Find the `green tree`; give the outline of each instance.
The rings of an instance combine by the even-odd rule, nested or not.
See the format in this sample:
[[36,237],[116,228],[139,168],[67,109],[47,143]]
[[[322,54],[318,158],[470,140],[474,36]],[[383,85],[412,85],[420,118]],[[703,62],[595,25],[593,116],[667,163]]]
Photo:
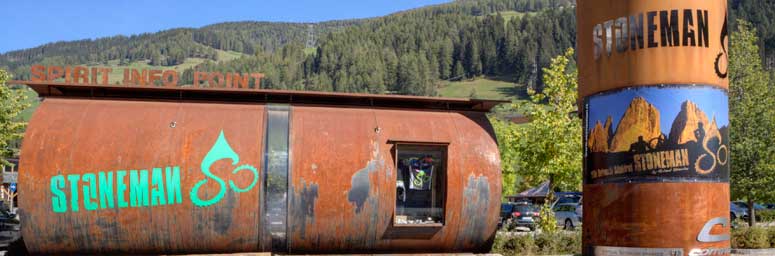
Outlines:
[[12,147],[12,143],[21,139],[26,123],[20,120],[20,113],[29,106],[26,95],[19,89],[14,89],[6,85],[6,82],[10,76],[5,70],[0,69],[0,102],[3,102],[0,106],[0,166],[6,166],[11,165],[5,158],[14,156],[18,154],[18,149]]
[[554,195],[551,190],[544,203],[540,209],[540,214],[541,218],[539,219],[537,224],[542,231],[546,233],[557,233],[558,229],[557,222],[554,212],[552,208],[552,204],[554,200]]
[[770,86],[769,74],[762,68],[757,41],[756,31],[749,22],[738,20],[738,31],[732,34],[730,42],[729,61],[730,87],[730,147],[731,165],[730,184],[733,198],[746,200],[749,207],[749,225],[753,226],[755,222],[754,202],[773,199],[775,194],[771,188],[775,177],[775,110],[771,107],[775,101],[775,94]]
[[552,180],[552,189],[557,188],[561,190],[580,190],[581,186],[582,164],[582,132],[581,121],[575,113],[577,109],[576,101],[577,97],[577,72],[569,70],[574,53],[573,49],[569,49],[563,54],[551,60],[551,67],[544,69],[544,82],[546,86],[541,93],[530,90],[531,100],[526,102],[517,103],[513,107],[522,111],[533,121],[529,123],[520,125],[506,124],[501,121],[493,121],[498,137],[503,169],[504,196],[514,192],[518,188],[517,181],[522,186],[534,186],[548,180]]

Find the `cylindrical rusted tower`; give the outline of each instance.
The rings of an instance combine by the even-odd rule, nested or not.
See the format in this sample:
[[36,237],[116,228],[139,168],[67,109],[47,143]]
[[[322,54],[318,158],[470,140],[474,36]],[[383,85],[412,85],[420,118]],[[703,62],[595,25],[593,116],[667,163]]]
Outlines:
[[268,251],[284,253],[397,252],[472,252],[489,250],[498,221],[501,185],[498,148],[485,112],[500,102],[460,99],[252,90],[169,88],[138,88],[35,83],[27,83],[46,98],[31,119],[22,150],[19,196],[23,237],[29,252],[45,254],[72,253],[178,253]]
[[729,126],[727,88],[727,8],[725,0],[698,1],[694,0],[660,1],[638,0],[623,1],[607,0],[579,0],[577,9],[578,29],[577,33],[580,102],[585,125],[585,154],[583,200],[583,249],[585,255],[685,255],[729,255]]

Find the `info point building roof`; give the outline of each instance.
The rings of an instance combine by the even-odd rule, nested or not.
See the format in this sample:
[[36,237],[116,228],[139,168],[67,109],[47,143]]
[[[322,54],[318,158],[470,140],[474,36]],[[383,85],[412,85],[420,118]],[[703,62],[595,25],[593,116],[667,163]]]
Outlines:
[[169,87],[153,86],[115,85],[100,85],[67,83],[46,81],[42,82],[12,80],[7,84],[22,84],[27,85],[37,92],[40,97],[85,98],[174,101],[178,100],[185,101],[252,103],[277,103],[348,106],[421,109],[487,112],[499,104],[510,102],[503,100],[495,100],[431,97],[395,95],[385,95],[371,94],[281,90],[241,88],[215,88],[184,86]]

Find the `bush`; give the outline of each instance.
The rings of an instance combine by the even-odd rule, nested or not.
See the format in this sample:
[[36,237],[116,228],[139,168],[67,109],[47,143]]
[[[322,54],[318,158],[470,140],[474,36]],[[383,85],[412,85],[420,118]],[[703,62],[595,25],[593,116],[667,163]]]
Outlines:
[[731,239],[731,244],[733,248],[756,249],[769,248],[771,244],[770,239],[771,232],[767,229],[760,227],[743,227],[731,230],[732,241]]
[[577,231],[575,232],[566,232],[548,233],[544,232],[535,234],[511,235],[507,233],[498,233],[492,249],[492,253],[498,253],[505,256],[510,255],[536,255],[559,254],[581,254],[581,232]]
[[769,227],[768,229],[767,227],[768,240],[770,244],[769,248],[775,248],[775,227]]
[[755,212],[757,219],[757,221],[764,222],[764,223],[773,222],[775,221],[775,210],[761,210]]
[[504,233],[499,232],[496,237],[493,247],[492,252],[499,253],[503,255],[530,255],[535,249],[535,245],[534,240],[532,236],[528,234],[524,235],[508,235]]

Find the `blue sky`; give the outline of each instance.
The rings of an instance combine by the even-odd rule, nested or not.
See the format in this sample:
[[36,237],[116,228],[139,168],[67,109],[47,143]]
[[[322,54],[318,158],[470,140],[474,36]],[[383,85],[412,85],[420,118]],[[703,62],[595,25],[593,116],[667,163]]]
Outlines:
[[612,130],[616,132],[616,127],[633,99],[637,96],[643,97],[648,102],[656,107],[660,113],[660,129],[664,134],[669,136],[670,130],[672,123],[680,111],[681,104],[688,99],[697,105],[707,116],[710,123],[715,115],[715,119],[719,128],[729,124],[728,109],[728,98],[725,92],[719,89],[703,86],[689,88],[667,87],[662,88],[652,87],[638,87],[634,89],[628,89],[614,93],[591,97],[589,101],[590,107],[589,114],[590,120],[590,130],[598,120],[604,124],[609,114],[612,118]]
[[0,29],[0,53],[37,46],[54,41],[66,41],[120,35],[129,35],[180,27],[199,27],[215,23],[230,21],[266,21],[309,22],[381,16],[395,12],[435,4],[449,2],[449,0],[252,0],[227,1],[179,0],[163,1],[136,0],[132,1],[116,0],[55,1],[47,0],[8,0],[0,2],[3,23]]

